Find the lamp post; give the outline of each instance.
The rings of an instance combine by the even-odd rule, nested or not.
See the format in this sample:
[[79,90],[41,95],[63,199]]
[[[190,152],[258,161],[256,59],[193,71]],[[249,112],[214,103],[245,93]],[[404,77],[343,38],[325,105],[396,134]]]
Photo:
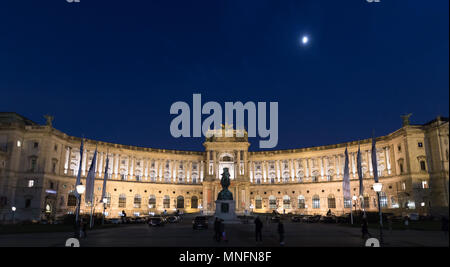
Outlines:
[[[355,216],[356,214],[356,204],[357,198],[355,194],[352,198],[354,203],[353,205],[355,209]],[[353,224],[353,219],[352,210],[351,213],[351,224]]]
[[14,206],[11,207],[12,213],[12,223],[15,224],[15,215],[16,207]]
[[108,200],[105,196],[102,200],[104,206],[103,207],[103,211],[102,224],[103,226],[104,222],[106,209],[106,207]]
[[380,199],[380,193],[382,189],[382,183],[375,183],[374,182],[373,187],[377,194],[378,204],[379,213],[380,221],[380,244],[383,244],[383,226],[382,215]]
[[76,186],[76,192],[78,193],[77,202],[76,214],[75,227],[75,236],[78,237],[79,237],[80,232],[79,221],[80,206],[81,200],[81,196],[85,191],[85,187],[81,182],[80,184]]

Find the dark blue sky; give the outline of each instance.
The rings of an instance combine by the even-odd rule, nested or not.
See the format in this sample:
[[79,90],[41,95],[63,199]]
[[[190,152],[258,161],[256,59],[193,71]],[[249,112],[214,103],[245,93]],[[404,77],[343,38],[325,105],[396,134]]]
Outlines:
[[[55,116],[54,127],[71,135],[118,143],[149,147],[191,150],[202,150],[203,138],[175,139],[170,136],[169,127],[172,117],[169,113],[170,104],[177,101],[192,102],[192,93],[202,93],[202,101],[256,101],[279,101],[279,141],[276,149],[296,148],[337,143],[370,137],[373,129],[381,136],[401,127],[400,114],[413,113],[412,123],[425,123],[438,115],[449,116],[449,70],[448,1],[393,1],[383,0],[379,3],[368,3],[364,0],[341,1],[185,0],[181,1],[123,0],[83,0],[79,3],[68,3],[64,0],[23,1],[7,0],[0,5],[0,87],[2,99],[0,111],[14,111],[40,123],[44,123],[43,115],[49,113]],[[311,40],[307,48],[299,44],[302,34],[308,34]],[[258,149],[256,140],[252,140],[252,149]]]

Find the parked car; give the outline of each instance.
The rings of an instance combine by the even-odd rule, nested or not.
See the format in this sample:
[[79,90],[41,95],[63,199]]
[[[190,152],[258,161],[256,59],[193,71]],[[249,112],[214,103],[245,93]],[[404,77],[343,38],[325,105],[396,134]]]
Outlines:
[[122,222],[122,220],[117,218],[113,218],[115,219],[109,219],[108,222],[112,224],[121,224]]
[[270,220],[271,223],[277,223],[281,220],[280,216],[272,216]]
[[141,223],[145,223],[146,221],[146,219],[142,217],[138,217],[134,218],[134,223],[138,223],[137,224]]
[[167,217],[167,222],[172,223],[178,223],[180,221],[180,217],[178,216],[171,216]]
[[193,224],[193,229],[208,229],[208,220],[206,216],[198,216],[197,217],[196,216],[192,222]]
[[419,219],[419,214],[417,213],[412,213],[408,214],[409,219],[412,221],[418,221]]
[[148,221],[149,226],[162,226],[164,225],[164,221],[162,217],[156,216],[154,217],[150,217],[149,219],[149,223]]
[[303,221],[307,223],[316,223],[320,221],[321,216],[319,215],[309,215],[304,217]]
[[291,219],[292,222],[301,222],[302,221],[302,217],[300,216],[292,216]]
[[335,216],[323,216],[320,218],[320,222],[325,223],[336,223],[337,220]]

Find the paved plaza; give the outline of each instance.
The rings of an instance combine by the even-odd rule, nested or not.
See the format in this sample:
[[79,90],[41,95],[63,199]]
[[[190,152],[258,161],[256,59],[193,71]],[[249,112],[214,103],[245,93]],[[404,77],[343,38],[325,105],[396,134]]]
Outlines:
[[[152,246],[169,247],[173,246],[182,247],[270,247],[279,246],[277,230],[277,224],[264,223],[262,242],[255,242],[254,229],[254,224],[226,224],[226,230],[228,242],[216,242],[213,238],[213,222],[210,220],[210,228],[206,230],[192,230],[191,219],[185,218],[181,223],[167,224],[162,227],[150,227],[146,224],[139,224],[125,225],[121,227],[89,231],[87,237],[80,240],[81,246],[88,247],[104,246],[108,247],[119,246]],[[360,247],[364,245],[360,232],[360,228],[347,227],[342,225],[315,223],[311,224],[301,223],[294,223],[285,221],[286,246],[313,247],[320,247],[325,246],[332,247],[347,246]],[[448,239],[444,236],[443,232],[435,231],[395,230],[391,232],[385,230],[385,246],[395,247],[428,246],[449,246]],[[0,246],[33,246],[60,247],[65,245],[65,241],[74,234],[69,232],[53,233],[11,234],[0,235]],[[378,232],[373,229],[369,230],[374,237],[378,237]]]

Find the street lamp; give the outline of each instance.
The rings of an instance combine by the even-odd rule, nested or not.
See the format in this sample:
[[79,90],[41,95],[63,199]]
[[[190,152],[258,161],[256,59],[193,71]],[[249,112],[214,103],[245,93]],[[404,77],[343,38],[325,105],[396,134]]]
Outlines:
[[80,230],[79,223],[79,216],[80,210],[81,196],[85,191],[85,187],[81,182],[80,184],[76,186],[76,191],[78,194],[77,201],[76,216],[75,220],[76,228],[75,226],[76,230],[74,231],[76,231],[75,236],[78,237],[79,237]]
[[12,213],[12,219],[14,225],[15,222],[15,215],[16,207],[14,206],[11,207]]
[[375,192],[376,190],[378,202],[378,206],[380,219],[380,243],[383,244],[383,232],[382,230],[383,226],[382,215],[380,199],[380,193],[382,189],[382,183],[378,183],[380,182],[372,184]]

